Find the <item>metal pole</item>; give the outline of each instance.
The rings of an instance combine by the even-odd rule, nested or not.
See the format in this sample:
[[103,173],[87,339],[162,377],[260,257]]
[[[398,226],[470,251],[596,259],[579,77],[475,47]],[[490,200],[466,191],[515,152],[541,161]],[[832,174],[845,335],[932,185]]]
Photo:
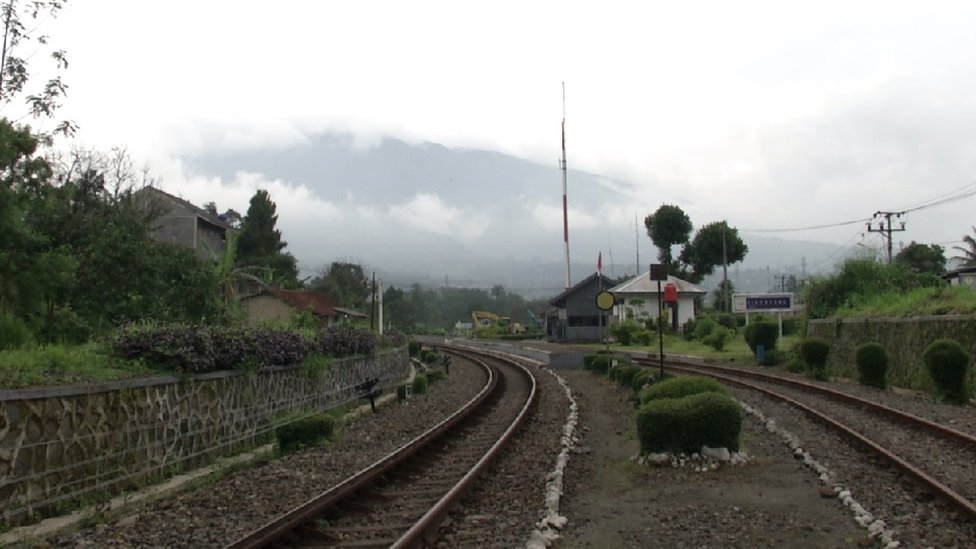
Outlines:
[[663,323],[662,318],[663,310],[661,281],[657,280],[657,292],[659,315],[657,320],[659,336],[659,352],[660,374],[660,379],[663,379],[664,375],[664,364],[663,341]]

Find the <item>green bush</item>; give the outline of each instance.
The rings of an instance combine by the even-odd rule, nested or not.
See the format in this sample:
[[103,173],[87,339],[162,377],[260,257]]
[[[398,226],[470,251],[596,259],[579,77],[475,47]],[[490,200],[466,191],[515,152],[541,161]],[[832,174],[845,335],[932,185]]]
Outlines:
[[423,362],[428,365],[433,364],[441,357],[435,350],[428,350],[423,353]]
[[396,394],[397,394],[397,402],[403,402],[407,400],[408,394],[408,386],[406,383],[402,383],[397,386]]
[[408,342],[408,352],[410,357],[419,357],[420,352],[422,348],[421,343],[416,341],[412,340]]
[[644,385],[653,381],[653,374],[648,368],[640,368],[638,372],[632,377],[631,384],[632,388],[636,391],[640,391],[644,386]]
[[314,445],[332,436],[335,428],[335,419],[328,414],[320,414],[310,417],[301,419],[278,427],[275,432],[278,450],[283,453],[290,452]]
[[727,313],[723,313],[716,315],[715,320],[719,325],[728,329],[731,331],[736,329],[736,321],[735,317],[731,314]]
[[633,343],[638,327],[635,322],[631,320],[626,321],[615,325],[610,328],[611,333],[618,343],[624,346],[629,346]]
[[425,374],[417,374],[414,379],[412,383],[411,389],[413,394],[417,394],[419,395],[426,394],[428,389],[428,380]]
[[922,356],[930,376],[933,380],[940,396],[947,402],[958,404],[964,404],[968,402],[970,394],[967,376],[971,361],[971,357],[956,341],[949,339],[938,339],[929,345]]
[[705,392],[678,398],[663,398],[650,400],[640,407],[637,417],[637,428],[642,453],[666,451],[681,452],[699,452],[702,446],[729,448],[731,452],[739,449],[739,435],[741,430],[742,412],[737,402],[727,395],[714,392]]
[[709,345],[717,351],[722,351],[726,343],[732,336],[731,330],[723,326],[716,326],[707,336],[702,339],[702,343]]
[[779,334],[779,328],[777,323],[764,320],[757,320],[750,323],[746,328],[744,334],[745,339],[751,351],[756,354],[759,346],[762,345],[766,352],[775,349]]
[[805,363],[800,357],[796,356],[792,356],[788,358],[785,364],[785,369],[790,372],[795,373],[803,373],[806,369]]
[[881,389],[885,389],[887,385],[888,356],[883,346],[878,343],[870,342],[862,345],[857,348],[855,355],[856,366],[859,373],[859,381],[861,384]]
[[590,369],[596,373],[603,374],[608,374],[613,362],[617,362],[619,364],[628,364],[631,362],[625,356],[616,354],[609,354],[601,353],[594,356],[590,362]]
[[727,394],[726,390],[719,382],[712,378],[701,376],[678,376],[661,381],[645,388],[640,393],[640,400],[642,404],[651,400],[662,399],[679,398],[705,392],[714,392],[722,394]]
[[628,387],[630,387],[636,374],[642,370],[640,367],[630,364],[624,364],[615,368],[617,371],[616,381],[621,385]]
[[0,316],[0,351],[10,349],[17,349],[33,341],[33,337],[31,332],[26,323],[9,313],[2,313]]
[[783,337],[798,334],[802,334],[805,329],[805,323],[801,318],[793,317],[788,317],[783,319],[782,323]]
[[634,340],[637,345],[647,346],[651,345],[654,339],[654,333],[646,329],[638,329],[634,335]]
[[719,325],[709,317],[704,316],[696,321],[693,333],[693,339],[702,341],[714,331]]
[[694,339],[694,331],[697,326],[696,318],[689,318],[684,324],[681,329],[682,335],[685,340],[690,341]]
[[447,376],[446,372],[442,370],[438,369],[430,369],[424,374],[426,375],[429,385],[446,378]]
[[812,376],[817,379],[826,379],[826,368],[827,358],[830,349],[828,344],[823,340],[816,338],[807,338],[802,341],[799,346],[799,353]]

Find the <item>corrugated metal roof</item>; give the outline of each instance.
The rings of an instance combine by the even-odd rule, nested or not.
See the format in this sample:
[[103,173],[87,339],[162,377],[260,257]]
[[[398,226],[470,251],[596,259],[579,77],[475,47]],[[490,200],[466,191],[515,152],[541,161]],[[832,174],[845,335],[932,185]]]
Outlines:
[[[609,292],[615,294],[657,294],[658,290],[657,281],[651,281],[649,273],[642,273],[620,284],[609,289]],[[672,283],[676,285],[679,293],[702,294],[707,294],[707,290],[689,282],[669,274],[667,282],[662,281],[662,292],[663,286],[667,283]]]
[[284,290],[274,289],[268,291],[269,294],[279,299],[294,308],[301,311],[308,310],[317,315],[327,317],[332,317],[337,316],[336,304],[326,295],[313,292],[298,290]]

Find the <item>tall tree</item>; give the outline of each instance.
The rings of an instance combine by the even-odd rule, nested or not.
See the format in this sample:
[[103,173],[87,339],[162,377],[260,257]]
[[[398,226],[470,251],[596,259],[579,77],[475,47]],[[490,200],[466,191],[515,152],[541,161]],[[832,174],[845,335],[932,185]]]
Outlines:
[[[26,89],[30,78],[28,62],[41,48],[48,48],[49,37],[36,33],[44,17],[55,18],[68,0],[5,0],[0,3],[0,22],[3,26],[3,40],[0,52],[0,103],[9,103]],[[35,89],[27,91],[26,101],[32,116],[49,118],[53,116],[66,92],[68,86],[62,81],[60,73],[69,67],[65,50],[53,49],[48,54],[53,67],[44,69],[53,76]],[[76,128],[73,122],[61,121],[53,133],[72,134]],[[20,47],[32,44],[30,56],[24,57],[18,54]],[[46,139],[45,135],[37,136]]]
[[[976,240],[973,235],[965,234],[967,235],[963,235],[962,240],[965,246],[954,246],[953,249],[961,253],[961,255],[952,256],[952,259],[960,261],[964,267],[976,266]],[[975,235],[976,233],[976,225],[972,229]]]
[[257,191],[250,201],[248,210],[241,225],[241,231],[237,241],[237,261],[239,266],[256,267],[264,267],[272,270],[274,281],[290,286],[297,285],[297,262],[291,254],[282,250],[288,245],[281,238],[281,232],[276,227],[278,217],[276,213],[276,204],[272,201],[268,192],[262,189]]
[[367,277],[362,266],[358,264],[346,262],[333,262],[327,269],[322,271],[319,276],[311,281],[310,288],[328,295],[337,301],[343,306],[353,308],[360,308],[364,306],[371,291],[371,282]]
[[715,267],[724,264],[733,264],[743,260],[748,251],[748,247],[741,239],[736,228],[729,227],[725,221],[709,223],[699,229],[692,241],[684,246],[680,255],[680,260],[691,267],[691,282],[699,282],[706,276],[712,273]]
[[944,248],[936,244],[929,245],[917,243],[913,240],[910,244],[899,252],[894,259],[895,263],[903,264],[917,272],[924,273],[940,274],[944,272],[947,260],[944,254]]
[[674,245],[687,243],[693,228],[692,222],[688,216],[679,206],[663,204],[652,214],[647,216],[644,221],[648,236],[659,250],[658,257],[661,262],[668,265],[672,264],[672,249]]

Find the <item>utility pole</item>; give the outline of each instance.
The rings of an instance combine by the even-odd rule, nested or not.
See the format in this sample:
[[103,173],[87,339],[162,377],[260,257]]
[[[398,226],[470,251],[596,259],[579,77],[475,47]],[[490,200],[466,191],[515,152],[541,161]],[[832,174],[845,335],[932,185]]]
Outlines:
[[726,235],[728,228],[727,223],[723,221],[722,245],[723,255],[723,302],[726,313],[731,313],[730,298],[727,273],[727,248]]
[[[867,228],[868,232],[876,232],[881,234],[886,243],[887,263],[891,263],[893,258],[892,255],[892,232],[898,232],[905,231],[905,222],[901,220],[899,228],[892,228],[892,216],[900,219],[905,212],[890,212],[878,211],[873,216],[871,221],[867,223]],[[877,227],[873,226],[874,219],[878,219]]]

